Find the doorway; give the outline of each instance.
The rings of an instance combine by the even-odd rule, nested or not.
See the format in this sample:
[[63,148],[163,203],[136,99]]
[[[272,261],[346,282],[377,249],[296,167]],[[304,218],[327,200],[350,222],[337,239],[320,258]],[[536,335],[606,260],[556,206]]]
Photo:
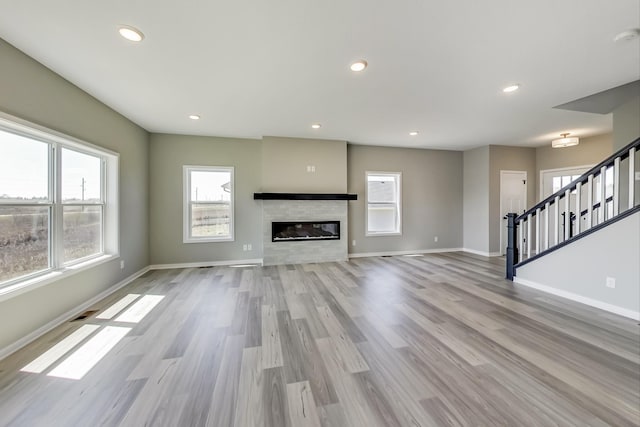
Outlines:
[[518,171],[500,170],[500,177],[500,252],[502,255],[506,254],[507,240],[507,220],[504,218],[507,213],[514,213],[521,214],[526,210],[527,190],[527,171]]
[[540,201],[546,198],[570,183],[572,181],[580,176],[593,166],[580,166],[568,168],[564,168],[544,170],[540,170]]

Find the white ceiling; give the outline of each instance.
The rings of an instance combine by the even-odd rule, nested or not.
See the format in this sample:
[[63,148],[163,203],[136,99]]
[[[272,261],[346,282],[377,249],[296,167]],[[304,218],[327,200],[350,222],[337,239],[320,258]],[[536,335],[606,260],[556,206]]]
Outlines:
[[[614,44],[613,36],[626,29],[640,27],[640,1],[636,0],[392,0],[123,0],[101,1],[73,0],[0,0],[0,36],[150,132],[257,138],[267,135],[345,140],[351,143],[398,146],[462,149],[489,144],[540,146],[564,131],[583,137],[611,131],[612,116],[561,110],[552,107],[640,78],[640,40]],[[147,38],[138,45],[123,39],[116,33],[119,23],[141,28]],[[350,72],[349,63],[360,58],[366,59],[370,65],[361,75]],[[502,87],[519,82],[522,90],[511,94],[502,94]],[[189,113],[203,116],[199,121],[188,120]],[[319,131],[309,128],[315,121],[323,124]],[[409,137],[410,130],[420,130],[419,136]]]

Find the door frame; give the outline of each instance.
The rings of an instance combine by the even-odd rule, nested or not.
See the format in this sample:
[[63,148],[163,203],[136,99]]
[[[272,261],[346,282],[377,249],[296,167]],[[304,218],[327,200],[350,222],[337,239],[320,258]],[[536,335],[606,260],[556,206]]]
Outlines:
[[539,201],[543,200],[544,184],[544,174],[551,172],[561,172],[570,171],[578,169],[585,169],[585,171],[590,170],[595,165],[591,164],[592,165],[582,165],[557,168],[540,170],[539,175]]
[[[502,216],[503,206],[502,202],[503,180],[505,173],[517,173],[524,174],[524,180],[528,183],[528,175],[527,171],[519,170],[500,170],[500,189],[499,196],[500,228],[499,245],[500,255],[504,255],[506,252],[506,247],[503,248],[503,239],[505,231],[503,215]],[[525,184],[524,187],[524,205],[526,211],[527,201],[527,188],[528,184]]]

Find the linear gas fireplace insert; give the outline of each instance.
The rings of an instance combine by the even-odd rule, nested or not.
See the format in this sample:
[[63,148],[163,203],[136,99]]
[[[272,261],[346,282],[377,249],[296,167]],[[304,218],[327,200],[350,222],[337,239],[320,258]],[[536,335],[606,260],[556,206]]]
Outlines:
[[300,221],[298,222],[272,222],[272,242],[298,241],[323,240],[340,240],[340,221]]

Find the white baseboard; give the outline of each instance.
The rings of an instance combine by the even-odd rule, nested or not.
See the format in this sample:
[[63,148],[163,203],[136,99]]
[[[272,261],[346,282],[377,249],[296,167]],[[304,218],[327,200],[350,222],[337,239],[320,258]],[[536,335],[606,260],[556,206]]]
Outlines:
[[347,254],[349,258],[376,257],[383,256],[396,256],[418,254],[440,253],[453,252],[458,252],[463,250],[459,248],[443,248],[441,249],[427,249],[404,251],[395,251],[381,252],[359,253],[353,253]]
[[0,360],[1,360],[40,337],[53,329],[83,312],[101,300],[130,283],[150,270],[150,267],[146,267],[131,275],[119,282],[87,301],[62,314],[46,324],[4,348],[0,349]]
[[597,300],[545,285],[525,279],[519,278],[517,276],[513,278],[515,283],[535,289],[557,296],[577,302],[587,305],[628,318],[636,320],[640,320],[640,312],[627,309]]
[[461,248],[462,251],[478,255],[488,257],[493,257],[502,256],[502,255],[499,251],[497,252],[487,252],[466,248]]
[[218,266],[228,266],[242,264],[255,264],[262,265],[263,261],[262,259],[245,259],[243,260],[215,261],[191,263],[160,264],[152,265],[148,267],[151,270],[171,269],[186,268],[213,267]]

